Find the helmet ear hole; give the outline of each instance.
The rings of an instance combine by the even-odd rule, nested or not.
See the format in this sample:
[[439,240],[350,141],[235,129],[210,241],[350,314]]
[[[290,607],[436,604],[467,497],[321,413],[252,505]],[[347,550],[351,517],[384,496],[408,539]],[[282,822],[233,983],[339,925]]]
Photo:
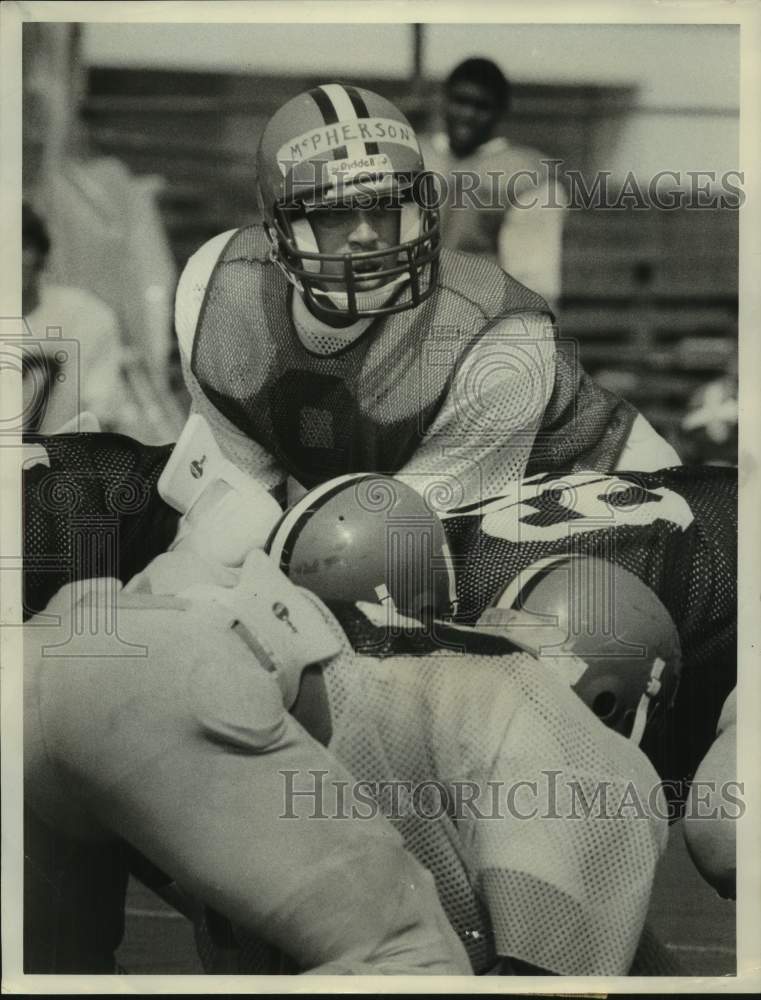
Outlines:
[[615,712],[618,704],[616,696],[610,691],[603,691],[596,695],[592,703],[592,709],[597,716],[603,721],[610,719]]
[[[641,719],[648,726],[659,716],[650,733],[663,726],[677,691],[681,669],[680,635],[669,611],[658,596],[644,581],[618,563],[597,556],[570,554],[541,558],[521,571],[494,600],[497,607],[525,611],[536,619],[558,629],[563,650],[574,655],[586,667],[570,686],[603,723],[623,735],[642,733]],[[535,652],[542,644],[526,630]]]

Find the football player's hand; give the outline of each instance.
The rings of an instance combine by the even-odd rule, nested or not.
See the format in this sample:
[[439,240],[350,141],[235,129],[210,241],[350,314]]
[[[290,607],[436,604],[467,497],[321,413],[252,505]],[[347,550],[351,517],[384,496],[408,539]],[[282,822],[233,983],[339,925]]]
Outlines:
[[168,504],[183,514],[173,548],[181,547],[193,552],[209,563],[239,568],[251,548],[264,548],[270,532],[282,513],[280,506],[263,484],[241,470],[223,455],[206,420],[199,414],[191,414],[158,482],[159,493]]

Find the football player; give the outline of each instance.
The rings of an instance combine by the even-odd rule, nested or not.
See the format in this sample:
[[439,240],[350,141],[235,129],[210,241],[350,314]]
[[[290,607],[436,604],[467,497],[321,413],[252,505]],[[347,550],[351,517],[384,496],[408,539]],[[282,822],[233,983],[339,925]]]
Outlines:
[[[277,573],[264,577],[272,562],[259,552],[261,559],[248,569],[257,579],[241,599],[235,623],[219,614],[219,604],[189,595],[189,568],[200,560],[183,561],[185,598],[107,591],[108,577],[89,590],[64,588],[25,629],[25,968],[27,972],[108,973],[122,932],[126,864],[131,849],[252,934],[294,957],[300,971],[327,974],[468,974],[466,954],[441,909],[432,877],[404,848],[401,837],[380,813],[357,820],[331,803],[339,789],[342,804],[355,805],[350,774],[286,712],[279,680],[309,657],[333,656],[338,648],[317,609],[303,602],[292,585],[278,586]],[[318,775],[322,814],[315,816],[310,802],[286,795],[288,774]],[[289,628],[308,636],[308,653],[281,639]],[[272,613],[273,596],[283,592],[289,620]],[[205,566],[196,578],[209,581]]]
[[[149,485],[167,471],[167,449],[147,449],[116,437],[79,435],[47,441],[38,463],[27,471],[28,599],[37,607],[46,588],[83,573],[79,551],[102,553],[86,575],[128,575],[107,556],[143,534],[142,562],[159,553],[150,565],[125,564],[137,577],[118,603],[118,642],[156,648],[128,671],[112,649],[83,661],[90,642],[68,633],[68,671],[34,657],[30,671],[31,829],[52,837],[53,817],[64,810],[64,844],[82,861],[81,835],[102,841],[98,850],[119,854],[115,829],[154,863],[234,921],[239,938],[261,959],[261,937],[302,965],[366,963],[433,971],[458,960],[434,918],[418,916],[421,933],[402,945],[382,913],[359,920],[358,935],[336,951],[334,931],[354,919],[352,897],[341,901],[342,880],[328,893],[320,880],[326,864],[317,860],[297,901],[287,887],[302,877],[301,866],[279,877],[285,859],[272,838],[273,775],[281,771],[299,776],[293,799],[302,807],[314,801],[313,771],[324,769],[342,785],[340,766],[294,738],[301,730],[285,719],[284,705],[367,786],[344,801],[387,813],[386,792],[399,788],[413,795],[412,808],[389,813],[408,848],[433,873],[446,915],[465,945],[474,971],[489,971],[502,956],[517,970],[622,974],[628,970],[644,920],[654,869],[665,842],[665,826],[648,797],[656,777],[633,744],[603,727],[559,678],[505,639],[440,625],[436,635],[392,610],[444,612],[451,598],[449,581],[438,596],[420,592],[408,605],[389,577],[386,594],[373,590],[365,603],[312,604],[340,649],[327,657],[317,649],[321,630],[295,615],[303,589],[286,591],[268,625],[307,633],[321,668],[294,673],[252,610],[281,585],[257,563],[218,555],[231,536],[229,493],[209,487],[190,502],[183,524]],[[383,488],[392,482],[402,523],[418,523],[427,514],[417,493],[389,480],[360,477],[367,487],[361,509],[384,514]],[[593,799],[602,774],[610,790],[611,816],[584,809],[565,824],[569,793]],[[189,483],[202,481],[216,459],[205,451],[181,464]],[[27,863],[66,859],[59,839],[43,837]],[[65,777],[73,802],[45,794],[56,771]],[[116,891],[111,901],[111,947],[118,938],[121,904]],[[290,512],[280,529],[311,520],[310,506]],[[263,742],[268,748],[261,804],[256,801]],[[310,909],[320,896],[335,918],[325,922]],[[257,509],[251,534],[238,533],[246,546],[264,527]],[[50,873],[43,863],[27,890],[33,893]],[[298,834],[287,831],[300,858],[318,835],[300,848]],[[274,675],[250,670],[257,660],[270,663]],[[276,528],[270,545],[289,550]],[[167,495],[183,494],[169,473]],[[245,971],[268,971],[266,966],[243,961]],[[416,952],[416,941],[432,949],[425,960]],[[77,538],[77,526],[90,531],[88,541]],[[221,522],[213,512],[221,505],[228,513]],[[54,531],[45,531],[55,504]],[[264,888],[268,870],[278,878]]]
[[[444,522],[457,571],[458,616],[471,624],[495,616],[492,606],[554,616],[568,642],[585,657],[594,652],[583,644],[582,633],[617,639],[610,616],[611,598],[624,605],[632,575],[647,586],[667,611],[678,631],[683,665],[681,680],[671,709],[644,734],[642,746],[660,773],[676,806],[684,802],[690,778],[713,741],[722,706],[736,684],[737,471],[734,467],[676,467],[651,473],[620,472],[606,477],[592,472],[559,476],[552,474],[531,476],[503,495],[451,512]],[[558,640],[551,633],[536,640],[547,653],[558,646]],[[578,556],[594,557],[593,572],[588,574],[589,563]],[[617,643],[625,662],[626,645]]]
[[544,300],[480,256],[441,249],[435,182],[425,169],[415,132],[400,110],[381,96],[358,87],[326,84],[292,98],[271,117],[262,135],[256,161],[256,186],[262,222],[217,235],[190,257],[177,288],[175,319],[186,382],[195,411],[205,415],[227,456],[270,489],[281,489],[288,476],[307,489],[341,474],[368,471],[399,475],[421,492],[433,486],[441,511],[500,491],[527,470],[591,468],[655,468],[678,463],[677,455],[630,405],[594,384],[582,371],[572,345],[557,341],[550,311]]
[[[299,970],[331,974],[467,974],[471,967],[441,908],[432,877],[404,848],[401,837],[381,815],[310,822],[308,805],[286,798],[283,774],[320,775],[324,805],[342,788],[342,802],[354,802],[349,772],[285,711],[288,676],[341,651],[328,611],[304,601],[263,552],[254,549],[233,616],[207,594],[210,584],[229,581],[224,558],[236,541],[228,523],[219,538],[225,552],[209,550],[214,518],[206,518],[207,532],[183,533],[179,545],[144,565],[118,561],[122,547],[144,563],[147,552],[165,549],[178,520],[150,488],[168,453],[109,436],[51,438],[26,473],[27,598],[37,608],[63,575],[71,580],[25,625],[25,905],[24,962],[27,973],[106,973],[115,971],[114,954],[122,936],[127,872],[131,867],[157,880],[165,870],[195,897],[211,904],[253,935],[293,957]],[[278,505],[260,488],[260,508],[241,544],[248,550]],[[140,570],[127,591],[116,578],[117,568],[128,577],[137,564]],[[47,580],[34,555],[54,571]]]

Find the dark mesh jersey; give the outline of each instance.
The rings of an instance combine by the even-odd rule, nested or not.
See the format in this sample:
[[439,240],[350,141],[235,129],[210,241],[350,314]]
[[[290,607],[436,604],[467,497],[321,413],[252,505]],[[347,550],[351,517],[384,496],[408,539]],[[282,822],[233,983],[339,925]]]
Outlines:
[[689,777],[712,741],[722,703],[736,683],[737,469],[713,467],[681,467],[650,473],[535,475],[516,485],[514,494],[455,511],[445,522],[456,566],[459,613],[464,621],[474,622],[508,585],[518,582],[541,560],[561,554],[587,554],[615,562],[636,575],[658,595],[676,623],[682,645],[684,671],[665,737],[643,746],[664,779],[682,781]]
[[25,615],[40,612],[60,587],[73,580],[112,575],[125,582],[167,548],[175,536],[179,515],[159,498],[156,485],[173,446],[150,447],[119,434],[87,433],[36,437],[30,440],[44,447],[49,465],[35,464],[23,473],[23,538]]
[[632,404],[599,385],[584,371],[578,356],[578,345],[561,337],[556,343],[555,376],[553,391],[544,413],[542,423],[534,442],[525,473],[530,476],[540,470],[573,471],[592,469],[604,472],[613,471],[638,413]]

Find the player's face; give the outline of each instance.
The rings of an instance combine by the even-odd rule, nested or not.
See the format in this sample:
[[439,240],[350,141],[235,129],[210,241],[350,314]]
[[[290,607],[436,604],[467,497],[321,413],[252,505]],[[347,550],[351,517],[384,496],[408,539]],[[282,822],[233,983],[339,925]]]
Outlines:
[[489,90],[485,87],[474,82],[460,81],[449,88],[446,95],[445,120],[451,149],[458,157],[466,155],[490,138],[499,116],[499,111]]
[[[398,244],[400,229],[400,208],[386,205],[376,205],[368,208],[349,206],[332,206],[310,212],[308,217],[320,252],[328,254],[358,253],[368,251],[382,251]],[[361,275],[357,283],[358,291],[370,291],[385,282],[373,276],[378,272],[396,264],[396,252],[355,263],[354,270]],[[321,273],[328,275],[340,275],[344,274],[342,261],[324,261]],[[332,290],[341,290],[334,282],[325,286]]]

